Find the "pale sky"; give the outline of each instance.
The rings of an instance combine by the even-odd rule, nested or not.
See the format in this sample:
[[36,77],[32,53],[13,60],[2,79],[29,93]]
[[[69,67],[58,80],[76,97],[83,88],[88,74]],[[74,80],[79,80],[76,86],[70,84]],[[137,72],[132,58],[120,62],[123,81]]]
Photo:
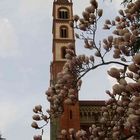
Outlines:
[[[50,63],[52,59],[52,54],[51,56],[52,48],[52,31],[51,33],[52,25],[52,0],[1,0],[0,3],[0,130],[3,136],[8,140],[32,140],[33,135],[37,133],[36,130],[32,129],[30,126],[32,122],[32,108],[38,104],[42,104],[45,110],[49,107],[44,93],[48,89],[50,76],[49,78]],[[81,93],[80,98],[85,99],[105,99],[106,97],[103,92],[110,87],[110,83],[105,73],[105,70],[101,70],[97,69],[93,74],[92,79],[90,74],[84,78],[84,82]],[[101,7],[103,7],[105,11],[104,13],[107,18],[116,15],[114,14],[119,7],[119,1],[121,0],[116,0],[112,3],[108,0],[105,2],[101,1]],[[79,14],[85,6],[88,6],[88,0],[80,0],[80,7],[78,0],[73,0],[74,8],[74,13]],[[77,53],[84,53],[83,48],[80,42],[78,40],[77,45]],[[49,140],[49,127],[47,127],[45,133],[44,140]],[[99,39],[103,37],[107,34],[103,32],[97,35]],[[93,91],[95,92],[87,94],[89,91]],[[107,80],[103,80],[104,75]]]

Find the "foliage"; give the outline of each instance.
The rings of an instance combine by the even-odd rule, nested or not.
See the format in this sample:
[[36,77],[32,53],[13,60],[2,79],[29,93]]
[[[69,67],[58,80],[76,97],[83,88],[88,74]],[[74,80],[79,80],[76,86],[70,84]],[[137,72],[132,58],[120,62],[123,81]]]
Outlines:
[[[33,119],[37,121],[44,120],[47,124],[49,119],[52,117],[57,117],[63,113],[63,104],[75,104],[78,99],[78,92],[82,84],[81,79],[84,76],[90,71],[102,66],[112,64],[116,64],[122,67],[120,68],[112,68],[106,72],[118,82],[112,87],[112,91],[106,91],[110,98],[106,102],[106,106],[101,109],[102,116],[98,127],[94,123],[89,129],[90,134],[89,138],[84,130],[80,130],[76,133],[71,127],[69,134],[72,140],[88,140],[86,139],[95,140],[140,140],[140,54],[139,50],[140,46],[140,11],[139,13],[140,5],[140,1],[138,0],[135,2],[128,3],[124,10],[119,10],[119,16],[115,17],[112,21],[108,19],[105,22],[103,29],[108,30],[113,29],[113,34],[104,39],[97,45],[95,40],[98,23],[103,14],[103,10],[98,8],[98,4],[96,0],[90,0],[90,6],[85,9],[82,14],[82,19],[77,15],[73,16],[73,21],[70,22],[71,27],[75,28],[81,31],[81,33],[76,35],[77,38],[84,41],[84,47],[93,51],[94,55],[89,56],[83,55],[76,56],[75,52],[73,50],[74,44],[69,44],[67,47],[67,52],[66,57],[67,61],[64,66],[62,72],[58,73],[57,79],[57,83],[53,86],[49,87],[46,93],[47,98],[51,105],[47,115],[44,115],[41,106],[36,106],[33,111],[35,112]],[[33,121],[32,127],[39,129],[44,126],[39,127],[37,123]],[[65,139],[69,133],[65,131],[67,130],[62,130],[62,134]],[[112,54],[112,60],[107,61],[108,54]],[[35,136],[33,140],[41,140],[41,136]]]

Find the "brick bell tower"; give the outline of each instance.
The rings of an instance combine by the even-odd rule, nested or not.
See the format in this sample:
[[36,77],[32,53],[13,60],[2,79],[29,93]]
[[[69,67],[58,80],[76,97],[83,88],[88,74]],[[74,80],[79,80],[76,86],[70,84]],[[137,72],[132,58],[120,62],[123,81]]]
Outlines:
[[[72,0],[54,0],[53,5],[53,29],[52,27],[53,41],[52,49],[53,57],[53,62],[52,60],[50,71],[51,79],[50,81],[51,85],[55,84],[55,83],[57,79],[57,73],[59,73],[62,69],[66,61],[65,57],[66,51],[66,47],[68,43],[75,43],[74,34],[74,29],[70,27],[69,23],[72,19],[73,15],[73,11],[72,7],[73,5]],[[64,110],[64,112],[60,118],[51,119],[50,127],[51,135],[51,140],[55,140],[62,139],[60,136],[60,131],[63,129],[69,130],[69,128],[73,128],[76,130],[80,129],[79,102],[75,105],[71,105],[73,106],[67,105],[65,105]]]

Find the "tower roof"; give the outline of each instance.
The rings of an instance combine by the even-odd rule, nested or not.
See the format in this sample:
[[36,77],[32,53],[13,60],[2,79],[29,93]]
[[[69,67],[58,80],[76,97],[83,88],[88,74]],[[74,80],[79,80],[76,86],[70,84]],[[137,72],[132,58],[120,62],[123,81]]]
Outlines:
[[55,2],[60,3],[69,3],[73,1],[71,0],[55,0]]

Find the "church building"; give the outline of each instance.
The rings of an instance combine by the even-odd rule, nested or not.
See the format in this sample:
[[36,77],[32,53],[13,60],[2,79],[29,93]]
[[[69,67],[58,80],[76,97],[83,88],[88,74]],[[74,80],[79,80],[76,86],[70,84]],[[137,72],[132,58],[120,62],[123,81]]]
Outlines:
[[[50,67],[50,71],[51,75],[50,82],[51,84],[55,84],[57,76],[57,72],[58,74],[62,69],[66,61],[65,57],[66,51],[66,47],[68,43],[75,43],[74,30],[74,29],[70,27],[69,22],[72,20],[73,16],[73,5],[72,0],[54,0],[53,3],[53,21],[52,30],[53,38],[52,47],[53,59]],[[73,128],[76,130],[82,129],[87,130],[89,126],[93,123],[98,123],[100,113],[99,111],[101,106],[103,106],[105,102],[103,101],[79,101],[74,105],[73,106],[67,105],[65,106],[63,115],[59,118],[55,119],[51,119],[50,126],[50,132],[51,140],[60,140],[62,139],[60,133],[61,130],[64,129],[69,130],[69,128]]]

